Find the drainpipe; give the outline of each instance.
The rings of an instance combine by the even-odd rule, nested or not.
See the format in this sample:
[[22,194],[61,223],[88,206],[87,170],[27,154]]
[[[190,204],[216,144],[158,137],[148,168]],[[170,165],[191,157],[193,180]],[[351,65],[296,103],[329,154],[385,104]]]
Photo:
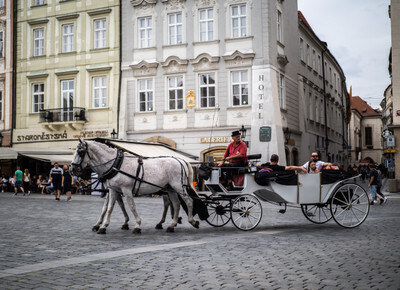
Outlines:
[[119,3],[120,3],[119,8],[119,71],[120,69],[119,78],[118,96],[117,109],[117,139],[119,139],[119,120],[120,112],[121,92],[122,72],[122,1],[120,0]]
[[324,110],[325,128],[325,150],[327,157],[328,155],[328,151],[329,141],[328,136],[327,117],[327,106],[326,95],[325,72],[325,68],[324,53],[328,51],[327,44],[326,42],[322,42],[325,47],[323,51],[322,52],[322,58],[323,76],[323,88],[324,106]]

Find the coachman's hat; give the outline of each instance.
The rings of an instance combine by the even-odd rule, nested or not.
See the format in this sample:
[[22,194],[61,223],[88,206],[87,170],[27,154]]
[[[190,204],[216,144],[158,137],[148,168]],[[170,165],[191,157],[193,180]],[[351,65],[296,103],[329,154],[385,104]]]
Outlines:
[[233,131],[231,136],[233,137],[234,136],[241,135],[240,131]]

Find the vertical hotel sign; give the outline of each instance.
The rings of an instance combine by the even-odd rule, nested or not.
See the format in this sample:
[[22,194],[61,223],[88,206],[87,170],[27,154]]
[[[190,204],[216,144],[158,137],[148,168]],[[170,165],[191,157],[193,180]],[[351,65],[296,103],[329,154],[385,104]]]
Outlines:
[[264,119],[263,115],[263,111],[265,95],[265,81],[264,76],[263,74],[259,74],[258,77],[256,99],[256,109],[257,119],[262,120]]

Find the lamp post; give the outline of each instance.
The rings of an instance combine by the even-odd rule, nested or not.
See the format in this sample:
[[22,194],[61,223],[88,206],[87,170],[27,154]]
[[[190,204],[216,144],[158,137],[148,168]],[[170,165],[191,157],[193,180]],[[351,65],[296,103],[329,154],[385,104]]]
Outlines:
[[113,130],[110,134],[112,139],[116,139],[118,134],[113,127]]
[[242,141],[246,144],[247,147],[249,147],[249,145],[248,141],[244,141],[246,137],[247,130],[245,128],[243,124],[240,130],[239,130],[241,133],[241,137]]
[[285,144],[288,144],[289,141],[291,136],[291,132],[288,127],[284,130],[285,142]]

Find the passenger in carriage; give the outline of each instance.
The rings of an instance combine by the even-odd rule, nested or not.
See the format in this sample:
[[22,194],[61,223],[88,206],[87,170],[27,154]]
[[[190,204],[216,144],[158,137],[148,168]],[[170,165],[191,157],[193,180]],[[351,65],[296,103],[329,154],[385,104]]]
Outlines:
[[279,156],[276,154],[272,154],[270,158],[270,162],[269,162],[262,164],[257,164],[257,167],[262,168],[268,168],[272,170],[273,171],[277,171],[294,170],[298,172],[302,172],[306,173],[307,172],[305,168],[301,166],[286,166],[278,165],[279,160]]
[[[222,161],[218,165],[218,166],[227,168],[232,167],[243,167],[247,166],[247,147],[245,143],[241,139],[241,135],[240,131],[233,131],[231,136],[233,140],[228,146],[226,150]],[[233,188],[232,181],[233,175],[239,170],[235,169],[222,169],[222,175],[223,179],[221,183],[225,185],[229,189]]]
[[316,166],[316,162],[314,161],[309,161],[308,170],[307,172],[310,173],[318,173],[320,172]]
[[[317,169],[320,171],[324,168],[323,167],[329,166],[333,165],[331,163],[325,162],[319,160],[320,158],[320,154],[317,152],[313,152],[311,155],[310,161],[314,161],[316,164]],[[308,170],[309,162],[306,162],[303,166],[306,170],[307,172]]]

